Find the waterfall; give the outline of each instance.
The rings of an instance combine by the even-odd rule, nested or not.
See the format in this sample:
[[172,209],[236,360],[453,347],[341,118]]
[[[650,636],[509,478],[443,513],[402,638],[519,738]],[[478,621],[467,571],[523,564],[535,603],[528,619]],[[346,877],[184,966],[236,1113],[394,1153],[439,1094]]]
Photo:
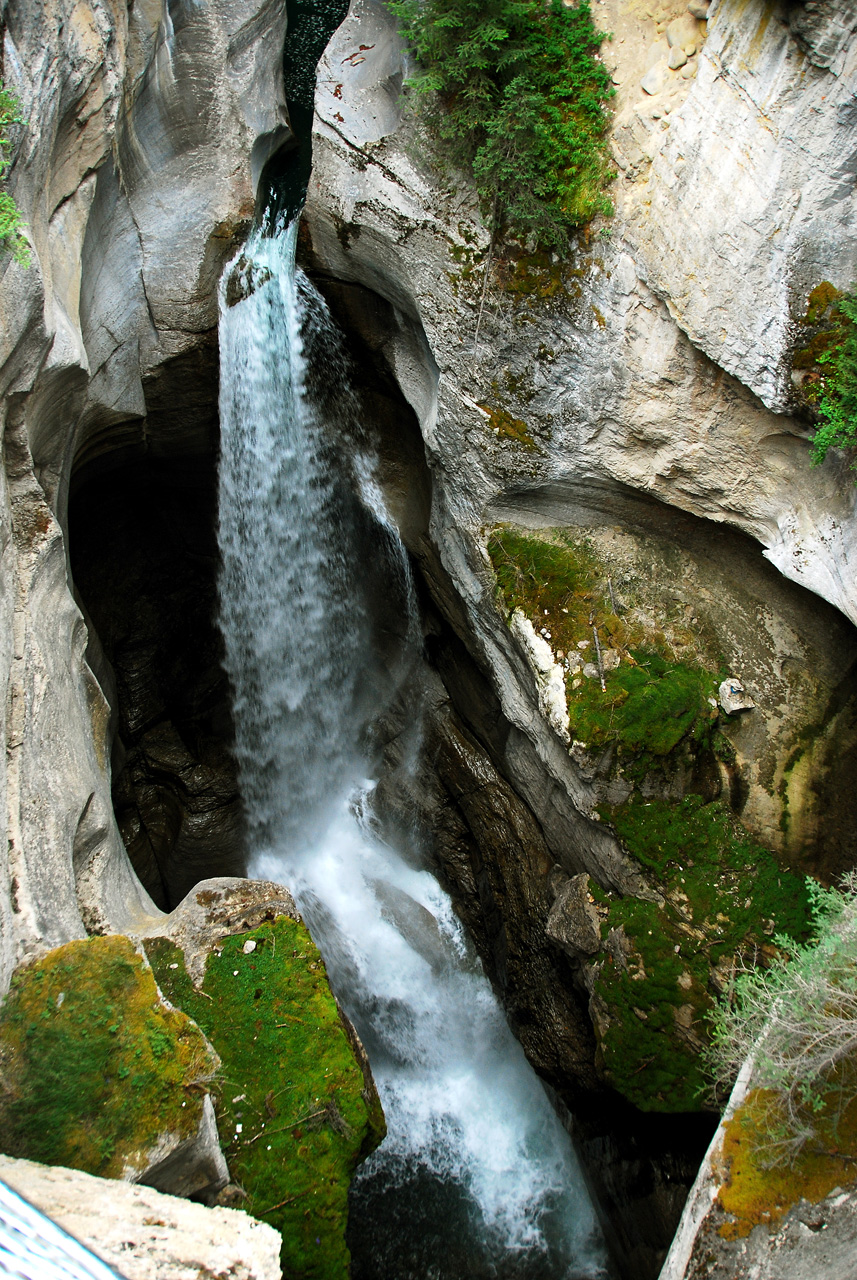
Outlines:
[[408,560],[386,507],[336,331],[322,299],[294,264],[296,224],[267,239],[255,234],[223,277],[220,324],[222,453],[220,471],[221,621],[234,700],[237,762],[249,826],[252,873],[289,884],[325,956],[333,986],[366,1044],[388,1122],[388,1138],[358,1173],[352,1203],[355,1278],[460,1280],[463,1275],[540,1280],[603,1276],[603,1249],[584,1181],[570,1141],[512,1035],[448,900],[433,874],[376,837],[366,816],[372,787],[365,745],[365,728],[390,689],[372,644],[372,605],[366,582],[382,574],[385,594],[399,603],[405,633],[415,635],[416,611]]

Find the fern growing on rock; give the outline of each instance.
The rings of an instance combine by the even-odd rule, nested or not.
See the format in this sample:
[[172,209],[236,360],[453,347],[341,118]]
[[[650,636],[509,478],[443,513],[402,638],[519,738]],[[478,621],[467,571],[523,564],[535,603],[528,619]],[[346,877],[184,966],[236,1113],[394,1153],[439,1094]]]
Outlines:
[[570,230],[613,210],[605,189],[611,177],[606,139],[608,120],[607,104],[614,93],[609,75],[598,54],[604,35],[594,27],[588,0],[570,8],[557,0],[400,0],[391,0],[391,8],[400,20],[402,33],[415,51],[421,67],[407,84],[428,107],[445,156],[471,173],[493,234],[504,233],[544,249],[561,250],[567,246]]

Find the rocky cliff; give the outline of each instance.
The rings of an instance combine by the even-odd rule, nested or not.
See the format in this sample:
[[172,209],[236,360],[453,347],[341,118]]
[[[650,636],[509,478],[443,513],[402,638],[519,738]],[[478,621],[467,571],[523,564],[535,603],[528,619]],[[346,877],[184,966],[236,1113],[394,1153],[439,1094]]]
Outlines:
[[[381,0],[355,0],[321,64],[316,101],[314,163],[299,251],[349,337],[391,507],[420,573],[428,663],[377,732],[385,764],[378,805],[388,823],[419,821],[532,1060],[565,1099],[637,1097],[615,1048],[619,996],[603,997],[610,966],[643,975],[654,967],[626,914],[646,911],[689,957],[670,977],[666,1044],[694,1056],[698,1007],[717,990],[736,944],[669,862],[648,857],[614,812],[632,801],[675,808],[694,796],[745,827],[786,869],[834,874],[854,862],[856,712],[853,481],[841,459],[811,469],[791,368],[809,293],[823,281],[847,289],[857,275],[854,162],[857,19],[845,1],[714,0],[697,15],[677,0],[597,5],[615,86],[613,218],[582,231],[570,258],[493,253],[469,183],[437,162],[431,136],[402,100],[407,55]],[[34,266],[2,260],[0,662],[6,683],[0,890],[0,990],[23,959],[94,932],[142,933],[205,875],[242,873],[241,818],[230,748],[230,712],[215,626],[212,484],[217,447],[216,281],[250,221],[264,164],[293,145],[282,86],[285,2],[7,3],[2,8],[5,78],[24,103],[9,187],[28,219]],[[655,1163],[634,1149],[604,1156],[616,1133],[586,1133],[628,1266],[650,1271],[674,1225],[693,1161],[658,1123],[645,1136]],[[643,651],[669,652],[669,671],[695,671],[694,731],[655,751],[651,708],[642,739],[585,717],[594,616],[623,680]],[[497,529],[556,550],[558,528],[589,576],[575,604],[498,592]],[[742,681],[756,708],[736,716],[709,704],[723,678]],[[632,1179],[641,1215],[622,1218]],[[643,1105],[673,1111],[655,1087]]]

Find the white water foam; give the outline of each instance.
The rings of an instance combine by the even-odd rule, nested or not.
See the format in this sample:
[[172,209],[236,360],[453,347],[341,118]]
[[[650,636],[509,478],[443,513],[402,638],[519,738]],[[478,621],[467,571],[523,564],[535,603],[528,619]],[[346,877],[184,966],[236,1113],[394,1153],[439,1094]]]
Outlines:
[[[252,873],[289,883],[323,951],[334,988],[365,1041],[388,1120],[388,1138],[362,1169],[358,1181],[403,1188],[426,1176],[458,1190],[491,1275],[530,1275],[526,1270],[503,1271],[503,1258],[551,1256],[550,1277],[602,1276],[603,1247],[577,1158],[542,1088],[515,1040],[438,881],[375,837],[363,816],[372,784],[361,779],[366,686],[372,682],[371,621],[353,546],[354,504],[361,502],[376,526],[375,549],[415,626],[415,600],[406,554],[389,517],[367,453],[350,462],[341,436],[357,409],[332,323],[322,300],[294,267],[295,226],[272,238],[252,240],[224,277],[221,304],[221,403],[220,536],[223,559],[221,618],[234,697],[237,756],[252,845]],[[420,1274],[458,1280],[440,1261]],[[308,347],[329,363],[320,370],[308,364]],[[324,388],[314,400],[313,382]]]

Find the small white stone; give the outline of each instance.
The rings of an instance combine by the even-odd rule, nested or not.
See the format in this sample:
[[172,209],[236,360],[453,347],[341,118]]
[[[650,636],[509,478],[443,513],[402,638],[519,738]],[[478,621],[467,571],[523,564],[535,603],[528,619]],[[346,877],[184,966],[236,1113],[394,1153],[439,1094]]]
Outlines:
[[755,709],[755,702],[746,692],[742,683],[736,676],[730,676],[719,685],[718,694],[720,705],[727,714],[734,714],[740,711]]
[[663,87],[663,68],[661,64],[655,64],[645,75],[640,82],[640,86],[647,95],[653,96],[660,92]]
[[257,944],[256,940],[247,940],[243,945],[242,950],[244,954],[250,954],[256,950]]

